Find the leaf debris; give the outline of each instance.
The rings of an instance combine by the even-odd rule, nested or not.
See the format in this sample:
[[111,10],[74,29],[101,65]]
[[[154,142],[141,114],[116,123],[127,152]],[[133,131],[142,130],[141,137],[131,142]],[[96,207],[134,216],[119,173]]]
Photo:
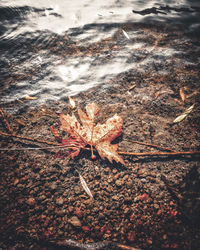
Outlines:
[[93,199],[93,196],[89,188],[82,175],[79,173],[79,175],[80,181],[82,186],[85,191],[90,197],[91,198]]
[[179,93],[182,100],[184,103],[186,100],[186,96],[183,88],[180,88]]
[[130,40],[130,38],[128,34],[125,30],[122,29],[122,31],[125,37],[129,40]]
[[173,121],[173,123],[177,123],[182,121],[193,109],[194,108],[194,104],[187,109],[179,116]]
[[70,106],[74,109],[76,107],[75,100],[74,102],[73,98],[71,98],[70,96],[68,97]]
[[86,114],[80,109],[78,109],[78,113],[81,123],[81,125],[73,113],[71,117],[68,113],[67,115],[61,114],[60,117],[61,127],[70,137],[74,138],[75,141],[79,143],[83,146],[90,145],[92,150],[93,145],[96,148],[101,158],[104,159],[106,158],[112,163],[113,160],[122,164],[125,165],[125,164],[121,156],[117,152],[118,144],[111,144],[112,141],[122,133],[122,127],[123,121],[121,117],[116,114],[112,117],[107,120],[103,125],[99,123],[95,125],[94,119],[98,116],[100,109],[98,105],[95,102],[90,104],[86,105]]

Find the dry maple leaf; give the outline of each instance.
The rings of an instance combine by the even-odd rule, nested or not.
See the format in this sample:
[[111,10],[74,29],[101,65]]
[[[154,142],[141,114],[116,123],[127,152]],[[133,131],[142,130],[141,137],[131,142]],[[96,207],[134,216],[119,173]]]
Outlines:
[[118,144],[111,144],[112,141],[121,134],[123,121],[121,117],[116,114],[112,117],[107,120],[104,124],[99,124],[99,123],[95,125],[94,119],[97,117],[100,110],[99,106],[95,103],[86,105],[86,114],[80,109],[78,109],[79,119],[80,117],[81,125],[73,113],[71,117],[68,113],[67,115],[61,114],[60,116],[61,128],[72,137],[86,145],[94,146],[97,150],[101,158],[103,159],[107,158],[112,164],[113,159],[114,160],[121,163],[125,165],[124,161],[121,157],[117,152]]

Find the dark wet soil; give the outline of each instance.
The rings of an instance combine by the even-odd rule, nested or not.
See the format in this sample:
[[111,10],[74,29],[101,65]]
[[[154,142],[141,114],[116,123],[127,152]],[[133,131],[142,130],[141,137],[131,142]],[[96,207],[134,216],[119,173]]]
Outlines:
[[[102,242],[89,249],[125,249],[124,245],[139,249],[198,249],[200,244],[200,230],[198,221],[200,213],[200,170],[199,155],[187,156],[163,156],[149,157],[123,156],[126,166],[102,160],[98,155],[94,162],[89,152],[83,151],[75,159],[55,158],[57,148],[43,150],[1,151],[0,156],[1,178],[0,186],[1,196],[1,249],[58,249],[58,245],[66,249],[72,249],[72,242],[64,240],[73,240],[79,243],[76,247],[80,249],[89,246],[84,244]],[[84,109],[86,104],[96,101],[101,107],[101,111],[98,121],[103,123],[107,119],[117,113],[124,119],[123,134],[115,142],[119,143],[119,151],[133,152],[162,151],[156,148],[139,145],[133,141],[138,141],[170,148],[176,151],[195,151],[200,150],[199,139],[200,110],[199,73],[199,41],[194,37],[192,41],[186,37],[177,44],[179,38],[186,34],[179,28],[173,31],[164,33],[155,44],[155,49],[162,47],[176,47],[184,53],[175,57],[168,61],[152,66],[146,66],[146,71],[134,70],[118,75],[107,83],[105,88],[95,88],[74,97],[77,107]],[[1,108],[8,111],[19,106],[19,111],[15,114],[6,111],[6,117],[16,134],[56,142],[55,138],[50,131],[50,126],[55,125],[59,129],[59,112],[70,113],[71,109],[68,101],[59,101],[49,105],[30,108],[20,108],[22,104],[29,103],[29,100],[19,100],[14,103],[6,104],[1,103]],[[0,147],[14,149],[49,146],[41,143],[31,142],[23,139],[1,136]],[[172,121],[194,103],[194,109],[184,120],[174,125]],[[90,199],[81,185],[78,172],[83,176],[95,199]],[[185,57],[194,64],[183,65],[178,62]],[[100,42],[95,50],[99,53],[105,52]],[[8,132],[1,118],[0,131]],[[180,94],[181,87],[185,93],[186,101],[182,101]],[[155,35],[158,30],[150,29]],[[60,131],[61,136],[67,136]]]

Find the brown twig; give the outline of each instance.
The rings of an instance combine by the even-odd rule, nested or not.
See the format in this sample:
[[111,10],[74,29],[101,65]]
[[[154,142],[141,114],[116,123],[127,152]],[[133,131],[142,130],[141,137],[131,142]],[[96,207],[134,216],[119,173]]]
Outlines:
[[195,155],[199,154],[200,156],[200,151],[181,151],[179,152],[144,152],[140,153],[134,152],[119,152],[117,153],[125,155],[140,156],[157,156],[161,155],[166,156],[171,156],[175,155],[173,156],[184,155]]
[[8,122],[2,109],[0,107],[0,113],[3,119],[3,121],[5,125],[5,126],[11,135],[12,133],[13,135],[13,131]]
[[23,136],[18,135],[13,133],[14,134],[10,134],[0,131],[0,135],[8,137],[13,137],[21,139],[23,139],[36,142],[48,144],[48,145],[52,145],[59,146],[60,144],[53,142],[43,140],[29,137]]
[[178,152],[174,150],[166,147],[159,146],[154,144],[146,143],[138,141],[132,140],[128,140],[126,141],[131,141],[131,142],[139,144],[148,146],[153,147],[160,149],[169,151],[174,152]]

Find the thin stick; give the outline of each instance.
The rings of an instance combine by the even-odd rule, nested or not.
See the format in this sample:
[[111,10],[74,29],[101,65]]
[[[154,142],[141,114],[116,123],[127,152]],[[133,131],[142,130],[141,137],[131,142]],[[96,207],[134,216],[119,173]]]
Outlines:
[[[29,147],[13,148],[0,148],[0,151],[19,151],[34,150],[41,150],[52,149],[61,148],[66,149],[64,148],[68,149],[81,148],[76,146],[70,146],[62,145],[60,146],[40,147]],[[88,150],[89,150],[91,149],[86,149]],[[87,148],[83,148],[85,149]]]
[[127,141],[131,141],[131,142],[139,144],[148,146],[153,147],[159,148],[160,149],[169,151],[174,152],[178,152],[174,150],[166,147],[159,146],[154,144],[146,143],[138,141],[131,140],[127,140]]
[[3,119],[3,121],[6,127],[11,134],[13,134],[13,131],[10,126],[8,122],[2,109],[0,107],[0,113]]
[[53,142],[51,142],[47,141],[34,138],[28,137],[17,135],[13,133],[14,134],[10,134],[0,131],[0,135],[8,137],[13,137],[21,139],[23,139],[36,142],[43,143],[50,145],[60,146],[60,144]]
[[125,155],[140,156],[152,156],[167,155],[165,156],[176,155],[174,156],[179,155],[193,155],[200,154],[200,151],[184,151],[182,152],[144,152],[140,153],[134,152],[117,152],[120,154]]

